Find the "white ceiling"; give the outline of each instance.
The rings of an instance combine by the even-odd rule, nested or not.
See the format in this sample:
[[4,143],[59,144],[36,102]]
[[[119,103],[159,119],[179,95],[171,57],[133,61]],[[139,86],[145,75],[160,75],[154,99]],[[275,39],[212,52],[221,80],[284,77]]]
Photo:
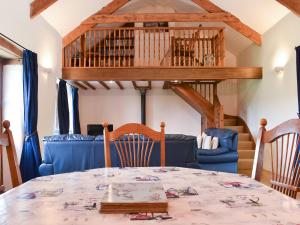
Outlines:
[[[243,22],[258,32],[262,34],[268,30],[286,15],[290,12],[275,0],[210,0],[220,7],[238,17]],[[42,14],[46,21],[58,31],[62,37],[71,31],[81,23],[85,19],[105,6],[112,0],[59,0],[46,10]],[[189,0],[131,0],[129,3],[115,13],[136,12],[202,12],[203,10]],[[225,37],[226,43],[226,48],[231,52],[236,55],[242,50],[250,45],[252,42],[237,32],[221,23],[211,25],[225,26],[226,28]]]

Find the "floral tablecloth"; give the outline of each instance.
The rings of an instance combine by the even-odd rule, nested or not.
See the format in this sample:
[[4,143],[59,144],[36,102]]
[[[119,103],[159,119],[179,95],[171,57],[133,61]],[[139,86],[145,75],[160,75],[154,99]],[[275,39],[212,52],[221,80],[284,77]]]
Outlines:
[[[300,202],[283,195],[247,177],[240,175],[182,168],[153,168],[123,168],[97,169],[84,172],[79,172],[36,178],[0,196],[0,225],[7,225],[92,225],[145,224],[200,225],[234,225],[251,224],[260,225],[293,225],[300,224]],[[110,183],[133,183],[135,182],[161,182],[168,193],[169,209],[168,214],[146,214],[139,215],[117,214],[99,214],[100,200]]]

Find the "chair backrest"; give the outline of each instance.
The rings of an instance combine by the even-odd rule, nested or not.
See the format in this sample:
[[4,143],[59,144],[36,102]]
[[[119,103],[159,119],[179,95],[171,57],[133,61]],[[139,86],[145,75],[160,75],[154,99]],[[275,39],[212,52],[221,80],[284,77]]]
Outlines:
[[[12,186],[15,187],[23,183],[21,178],[20,171],[18,163],[16,151],[12,134],[11,130],[9,129],[10,125],[10,122],[6,120],[7,121],[3,121],[3,126],[5,130],[4,132],[0,134],[0,145],[2,148],[1,155],[5,146],[7,153],[7,158],[11,176]],[[1,175],[0,192],[2,189],[2,193],[4,191],[3,178],[3,167],[1,170]]]
[[261,126],[258,133],[256,149],[252,174],[252,178],[260,181],[263,168],[263,162],[264,152],[269,146],[269,151],[271,166],[272,175],[271,180],[271,187],[291,197],[296,198],[297,192],[299,191],[300,177],[300,148],[299,144],[300,138],[300,119],[295,119],[289,120],[268,131],[266,129],[267,121],[263,118],[260,122]]
[[165,166],[165,134],[164,129],[166,124],[162,122],[160,126],[161,128],[161,132],[155,131],[146,126],[141,124],[133,123],[126,124],[111,132],[108,131],[108,123],[104,123],[104,141],[105,163],[106,167],[111,167],[110,144],[113,143],[117,152],[121,165],[121,167],[144,167],[149,166],[149,164],[153,148],[155,142],[160,142],[160,151],[161,166]]

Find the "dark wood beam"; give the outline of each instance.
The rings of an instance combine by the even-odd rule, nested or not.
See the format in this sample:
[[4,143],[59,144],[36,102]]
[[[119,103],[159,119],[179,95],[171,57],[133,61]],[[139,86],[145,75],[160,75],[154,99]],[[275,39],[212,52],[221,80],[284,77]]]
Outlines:
[[134,89],[136,89],[137,91],[138,87],[135,81],[132,81],[132,82]]
[[23,53],[23,51],[21,50],[13,44],[4,38],[0,36],[0,47],[2,47],[7,50],[11,52],[17,56],[18,57],[22,57]]
[[[262,41],[261,34],[260,34],[242,22],[236,17],[237,21],[226,21],[225,23],[232,28],[251,40],[255,43],[260,46],[262,43]],[[210,1],[208,0],[192,0],[194,3],[198,5],[205,10],[210,13],[216,13],[227,12],[222,9]]]
[[86,25],[91,24],[95,24],[118,23],[141,22],[223,22],[227,21],[235,22],[240,21],[229,13],[222,12],[220,13],[151,13],[129,14],[125,14],[103,15],[105,14],[100,15],[96,15],[86,20],[82,24]]
[[106,90],[110,90],[110,87],[103,81],[98,81],[98,83],[102,85]]
[[300,4],[299,0],[276,0],[290,10],[295,14],[298,16],[300,16]]
[[82,83],[88,87],[93,90],[96,90],[96,88],[88,82],[86,81],[82,81]]
[[134,89],[139,90],[150,90],[152,87],[151,81],[148,81],[148,85],[146,86],[141,86],[137,85],[136,81],[132,81],[132,82]]
[[122,91],[124,88],[120,81],[115,81],[115,82],[119,87]]
[[189,80],[216,80],[239,79],[262,79],[262,67],[204,67],[190,68],[150,67],[139,67],[137,68],[62,68],[62,75],[63,79],[68,80],[77,80],[96,81],[100,80],[104,81],[108,81],[112,80],[117,81],[146,81],[150,80],[155,81],[171,81],[176,80],[180,81]]
[[74,81],[74,85],[81,89],[85,90],[89,89],[87,87],[83,85],[79,82],[78,81]]
[[30,7],[30,18],[32,19],[40,14],[49,7],[56,2],[58,1],[56,0],[35,0],[31,2]]
[[[64,47],[71,43],[94,26],[94,24],[89,24],[87,25],[81,24],[69,33],[63,38],[63,47]],[[106,14],[111,14],[113,13],[130,1],[128,0],[114,0],[111,2],[96,13],[88,18],[88,19],[91,18],[95,15]]]

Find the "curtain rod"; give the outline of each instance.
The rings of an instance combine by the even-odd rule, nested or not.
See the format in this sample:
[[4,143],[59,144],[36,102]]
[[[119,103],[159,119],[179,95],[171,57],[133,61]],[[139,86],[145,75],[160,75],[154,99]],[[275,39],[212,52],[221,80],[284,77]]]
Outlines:
[[5,35],[1,33],[0,34],[0,35],[8,40],[16,45],[24,50],[28,49],[26,48],[13,40]]

